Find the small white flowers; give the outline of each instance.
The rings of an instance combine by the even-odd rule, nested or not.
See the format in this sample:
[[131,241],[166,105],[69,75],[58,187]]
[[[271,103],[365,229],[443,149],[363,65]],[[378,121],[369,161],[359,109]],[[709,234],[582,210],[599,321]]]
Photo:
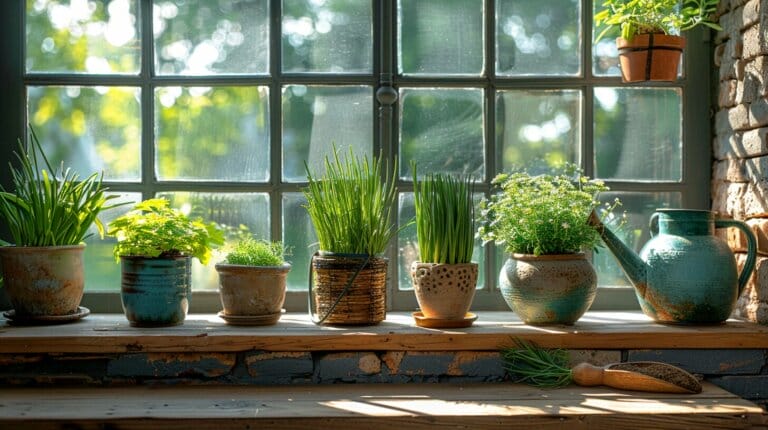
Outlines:
[[563,229],[567,229],[571,227],[570,226],[567,222],[563,222],[561,225],[561,226]]

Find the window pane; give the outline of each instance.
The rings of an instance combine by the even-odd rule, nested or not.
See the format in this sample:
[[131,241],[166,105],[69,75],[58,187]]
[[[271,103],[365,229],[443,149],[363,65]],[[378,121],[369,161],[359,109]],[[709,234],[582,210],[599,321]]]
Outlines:
[[594,129],[595,175],[600,178],[613,179],[636,180],[680,181],[682,169],[682,95],[680,89],[621,88],[594,88]]
[[[676,208],[681,206],[681,194],[676,192],[617,192],[611,191],[600,195],[599,199],[604,202],[613,202],[614,198],[619,198],[623,204],[613,214],[618,217],[622,212],[626,212],[627,219],[625,225],[618,228],[612,227],[610,221],[606,224],[624,243],[637,252],[641,249],[650,238],[649,227],[649,220],[652,213],[658,208]],[[598,274],[598,285],[603,286],[629,286],[630,284],[613,256],[606,247],[600,247],[599,252],[593,253],[593,264]]]
[[325,157],[333,153],[333,146],[345,153],[351,146],[357,155],[365,154],[370,155],[373,151],[373,92],[371,87],[359,86],[330,87],[319,86],[290,85],[283,88],[282,100],[283,110],[282,138],[283,142],[283,179],[289,182],[306,182],[305,160],[314,171],[319,171]]
[[[597,43],[593,43],[593,74],[597,76],[620,76],[618,52],[615,41],[615,38],[619,35],[618,31],[610,31],[603,36]],[[601,1],[593,1],[593,8],[595,15],[604,9]],[[593,38],[598,36],[602,32],[604,27],[593,28]]]
[[308,273],[311,257],[317,249],[317,238],[305,208],[306,200],[302,193],[285,193],[282,200],[283,208],[283,242],[291,251],[290,261],[293,267],[288,275],[288,290],[293,291],[307,291],[308,285]]
[[485,171],[483,122],[484,112],[484,101],[482,89],[401,89],[400,94],[400,177],[406,180],[411,179],[411,161],[415,161],[420,172],[442,172],[454,174],[470,174],[479,180],[483,180]]
[[[412,282],[409,270],[411,263],[418,260],[419,255],[416,226],[413,222],[400,230],[398,234],[398,268],[399,290],[413,290]],[[415,211],[413,193],[401,193],[399,196],[399,205],[398,218],[401,226],[412,220],[415,215]],[[477,289],[484,289],[484,275],[485,249],[482,245],[482,241],[476,238],[473,252],[472,261],[479,264],[477,285]],[[476,210],[479,211],[478,204],[483,196],[480,194],[475,194],[474,198],[476,205]]]
[[105,74],[112,73],[138,73],[140,68],[138,0],[115,0],[111,1],[99,0],[84,1],[72,0],[26,0],[26,70],[32,72],[79,72]]
[[267,181],[269,177],[269,158],[270,150],[268,91],[267,87],[161,87],[155,91],[156,155],[158,178],[164,180],[176,180]]
[[[166,197],[170,202],[170,206],[181,210],[194,218],[200,217],[206,222],[215,222],[226,231],[226,242],[232,242],[243,236],[249,235],[265,239],[270,239],[269,195],[265,193],[205,193],[173,192],[171,193],[159,193],[157,197]],[[194,290],[215,290],[218,286],[218,277],[214,265],[225,258],[226,250],[218,249],[213,251],[213,256],[208,264],[203,266],[197,259],[193,259],[192,270],[192,286]]]
[[140,179],[140,89],[129,87],[111,87],[41,86],[27,88],[28,118],[38,137],[49,160],[54,164],[64,163],[78,172],[82,179],[94,172],[104,172],[105,181],[136,181]]
[[421,74],[478,75],[484,73],[484,2],[480,0],[398,0],[398,71],[403,74]]
[[496,71],[497,75],[513,76],[526,75],[576,75],[580,73],[581,55],[581,45],[580,16],[581,4],[579,0],[498,0],[496,4],[497,14],[497,60]]
[[348,0],[283,0],[282,39],[283,71],[291,72],[371,73],[372,69],[372,13],[370,1]]
[[533,174],[549,172],[551,168],[560,165],[564,162],[579,163],[581,129],[581,92],[576,90],[521,90],[519,91],[501,91],[497,93],[496,104],[496,129],[497,147],[501,152],[500,167],[504,172],[524,168]]
[[153,16],[156,72],[161,75],[176,74],[192,75],[207,74],[230,74],[267,73],[269,68],[269,0],[242,0],[214,1],[154,0]]
[[[119,263],[114,259],[113,249],[117,239],[111,237],[99,238],[97,227],[93,226],[89,230],[91,236],[85,240],[87,246],[84,253],[85,285],[86,291],[120,291],[121,285],[121,272]],[[109,201],[109,205],[126,202],[126,205],[103,211],[98,215],[106,230],[110,222],[129,211],[135,203],[141,201],[141,193],[109,193],[117,194],[118,198]]]

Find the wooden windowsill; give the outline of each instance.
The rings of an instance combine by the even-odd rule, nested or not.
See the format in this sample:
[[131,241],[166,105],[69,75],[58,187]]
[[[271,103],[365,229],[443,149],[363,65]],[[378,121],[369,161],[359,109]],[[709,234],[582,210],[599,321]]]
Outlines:
[[131,328],[122,314],[92,314],[77,322],[53,326],[18,327],[0,318],[0,353],[90,353],[243,351],[254,350],[277,351],[457,351],[462,350],[495,351],[517,337],[532,341],[544,347],[559,347],[573,349],[642,349],[649,348],[688,349],[768,349],[768,327],[742,321],[730,320],[724,324],[707,326],[678,326],[656,324],[639,312],[589,312],[573,326],[557,326],[537,327],[525,325],[512,312],[478,312],[479,317],[472,327],[463,329],[432,329],[417,327],[409,312],[388,312],[386,321],[374,326],[315,326],[305,313],[286,313],[277,325],[261,327],[237,327],[228,325],[214,314],[190,314],[183,325],[164,328]]

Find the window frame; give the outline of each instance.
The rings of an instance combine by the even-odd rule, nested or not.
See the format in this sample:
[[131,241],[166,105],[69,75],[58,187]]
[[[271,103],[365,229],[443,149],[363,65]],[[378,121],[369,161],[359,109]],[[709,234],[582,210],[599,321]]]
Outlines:
[[[98,75],[25,72],[25,0],[0,2],[0,34],[6,42],[0,46],[0,55],[5,59],[0,67],[0,79],[7,84],[0,115],[0,135],[6,144],[0,146],[0,163],[14,162],[12,156],[17,138],[26,135],[26,85],[115,85],[136,86],[141,89],[141,182],[106,183],[114,190],[141,193],[144,198],[166,191],[233,191],[264,192],[270,195],[270,231],[273,238],[280,238],[282,233],[282,193],[299,192],[304,183],[282,182],[282,90],[283,85],[368,85],[373,91],[373,151],[393,160],[399,155],[398,111],[397,90],[404,87],[479,87],[484,91],[485,177],[477,190],[488,195],[490,182],[496,172],[495,111],[496,91],[520,89],[574,89],[582,92],[581,164],[588,176],[593,174],[593,88],[602,86],[666,88],[680,88],[682,92],[682,178],[680,182],[605,181],[613,191],[676,191],[681,193],[683,207],[710,209],[711,141],[712,48],[709,31],[699,28],[688,32],[682,77],[675,83],[622,84],[619,77],[593,76],[592,68],[592,0],[583,0],[581,7],[582,37],[580,44],[582,62],[580,76],[512,77],[495,77],[496,0],[484,0],[485,74],[478,76],[453,76],[397,75],[397,0],[371,0],[373,49],[371,74],[281,73],[281,0],[270,0],[270,58],[269,75],[172,76],[151,74],[154,64],[154,39],[152,35],[152,0],[140,0],[138,9],[142,51],[140,73],[136,75]],[[269,88],[270,120],[270,181],[263,183],[157,181],[154,177],[154,91],[157,86],[171,86],[218,85],[263,85]],[[486,288],[477,291],[473,308],[487,310],[508,310],[496,287],[497,273],[493,263],[500,250],[488,245],[484,270]],[[406,310],[418,308],[412,290],[397,290],[397,247],[395,238],[386,252],[390,260],[388,309]],[[632,287],[601,288],[592,309],[637,309]],[[97,312],[120,312],[118,292],[87,292],[83,304]],[[210,312],[219,309],[217,291],[195,291],[191,312]],[[291,291],[286,300],[286,309],[306,310],[306,292]],[[12,184],[9,169],[0,169],[0,184],[8,190]],[[414,189],[410,181],[398,180],[398,192],[408,192]],[[0,224],[0,231],[7,234],[7,226]],[[0,293],[0,303],[7,299]]]

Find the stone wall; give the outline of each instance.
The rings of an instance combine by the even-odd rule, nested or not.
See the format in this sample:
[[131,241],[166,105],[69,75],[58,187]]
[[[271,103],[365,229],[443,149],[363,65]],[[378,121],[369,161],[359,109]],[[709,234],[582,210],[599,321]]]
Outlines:
[[[478,351],[415,352],[411,351],[331,352],[282,352],[248,351],[249,352],[84,354],[14,354],[0,355],[0,385],[11,386],[77,385],[90,386],[110,386],[167,384],[198,385],[294,385],[348,383],[446,383],[502,382],[508,380],[499,352]],[[768,406],[768,369],[765,364],[767,351],[759,349],[733,350],[574,350],[570,351],[572,364],[584,361],[599,365],[625,361],[653,360],[678,365],[699,377],[764,407]]]
[[[737,315],[768,325],[768,0],[720,0],[719,21],[724,30],[716,34],[714,60],[717,73],[719,89],[715,118],[715,137],[713,145],[713,162],[712,189],[713,210],[719,212],[720,216],[746,220],[758,236],[759,254],[755,272],[737,306]],[[744,238],[733,230],[726,234],[730,245],[741,254],[736,257],[743,263]]]

